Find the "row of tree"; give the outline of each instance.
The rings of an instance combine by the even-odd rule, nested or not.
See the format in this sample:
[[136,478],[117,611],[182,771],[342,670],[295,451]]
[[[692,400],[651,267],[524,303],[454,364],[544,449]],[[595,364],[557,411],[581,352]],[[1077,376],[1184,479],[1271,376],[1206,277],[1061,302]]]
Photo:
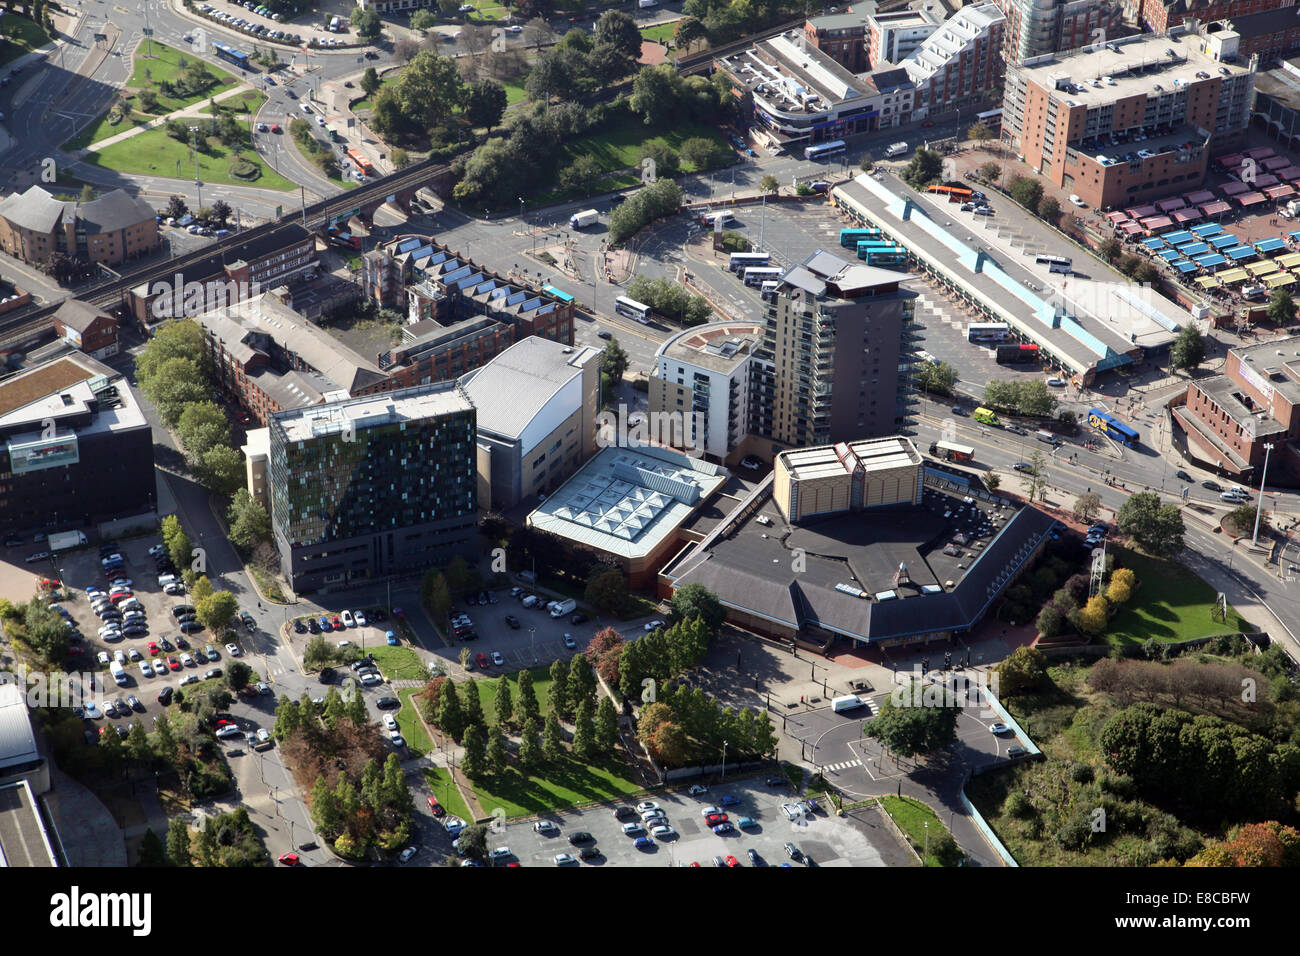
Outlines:
[[182,528],[178,517],[173,514],[164,517],[162,524],[163,543],[172,562],[180,572],[189,590],[189,597],[199,621],[214,635],[222,635],[238,612],[238,600],[232,592],[215,590],[206,574],[206,554],[200,549],[194,548],[188,535]]
[[[702,689],[692,688],[683,683],[673,683],[662,688],[655,701],[644,708],[637,725],[638,736],[652,756],[662,765],[671,767],[718,763],[724,758],[729,762],[764,759],[776,754],[777,737],[771,718],[766,712],[751,708],[737,710],[726,707]],[[627,646],[635,647],[640,641]]]
[[232,812],[206,816],[192,836],[190,826],[181,815],[170,820],[165,845],[151,828],[146,831],[138,850],[137,867],[222,867],[235,868],[272,866],[270,857],[246,809],[241,806]]
[[223,410],[208,398],[214,387],[203,331],[198,323],[189,319],[172,319],[161,325],[136,359],[137,380],[144,395],[155,405],[167,426],[175,430],[184,447],[187,461],[196,478],[210,490],[221,495],[231,495],[245,482],[243,457],[233,446]]
[[1010,381],[994,380],[986,384],[984,390],[984,404],[996,410],[1008,411],[1025,416],[1049,417],[1055,410],[1059,402],[1042,379],[1011,380]]
[[706,323],[712,315],[712,308],[703,296],[692,294],[675,281],[665,278],[650,279],[638,274],[625,286],[625,295],[650,307],[656,314],[673,318],[686,327]]
[[63,618],[37,596],[26,602],[16,604],[8,599],[0,599],[0,620],[7,638],[17,646],[24,647],[40,668],[46,670],[61,670],[68,659],[72,632]]

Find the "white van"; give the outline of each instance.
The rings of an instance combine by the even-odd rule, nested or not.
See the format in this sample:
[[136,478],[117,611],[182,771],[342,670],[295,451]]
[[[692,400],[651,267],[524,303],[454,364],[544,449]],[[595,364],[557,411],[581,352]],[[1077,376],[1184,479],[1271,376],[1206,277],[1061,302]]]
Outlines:
[[857,709],[863,705],[863,701],[857,695],[845,695],[833,699],[832,704],[832,708],[834,712],[839,712]]
[[1044,430],[1040,430],[1035,433],[1035,437],[1041,442],[1051,445],[1059,445],[1060,441],[1054,433]]
[[120,686],[124,686],[128,683],[126,673],[122,664],[118,660],[113,660],[110,664],[110,672],[116,684]]

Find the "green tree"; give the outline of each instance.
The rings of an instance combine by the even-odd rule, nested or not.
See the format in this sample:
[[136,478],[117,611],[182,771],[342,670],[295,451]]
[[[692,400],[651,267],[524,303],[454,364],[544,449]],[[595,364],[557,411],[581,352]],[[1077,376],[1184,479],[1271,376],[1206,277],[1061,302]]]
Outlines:
[[1021,176],[1015,176],[1008,190],[1014,200],[1027,209],[1036,210],[1043,194],[1043,188],[1040,182],[1033,178]]
[[726,619],[726,611],[716,595],[701,584],[692,583],[679,588],[674,594],[670,602],[673,613],[677,620],[687,620],[697,617],[703,620],[710,633],[716,633]]
[[1160,271],[1152,262],[1143,262],[1134,270],[1133,275],[1134,280],[1141,284],[1153,286],[1157,284],[1161,277]]
[[252,497],[246,488],[240,488],[235,493],[227,512],[230,540],[244,554],[250,553],[257,545],[271,540],[272,533],[269,515],[264,507]]
[[663,63],[653,66],[645,66],[638,73],[633,82],[633,92],[628,104],[631,110],[642,118],[646,126],[658,126],[666,122],[676,108],[679,77],[670,63]]
[[106,772],[114,773],[122,769],[125,762],[125,750],[123,742],[112,726],[102,728],[107,731],[101,735],[99,741],[99,747]]
[[471,723],[465,729],[462,742],[463,746],[463,752],[461,764],[461,769],[470,779],[478,779],[484,776],[487,771],[483,725],[476,723]]
[[137,866],[144,868],[154,868],[172,865],[164,846],[154,830],[150,827],[146,831],[141,840],[137,853]]
[[367,97],[372,96],[377,92],[382,84],[382,82],[374,66],[366,68],[361,78],[360,83],[361,88]]
[[245,467],[241,454],[233,448],[222,445],[210,448],[202,457],[202,461],[195,469],[195,475],[206,488],[219,495],[232,495],[245,483]]
[[966,135],[967,139],[974,141],[978,143],[982,143],[992,138],[993,134],[989,126],[981,120],[978,120],[968,128]]
[[1046,222],[1055,225],[1061,217],[1061,208],[1059,203],[1053,196],[1044,196],[1039,201],[1036,206],[1037,215]]
[[584,597],[587,603],[606,613],[617,615],[624,607],[628,599],[626,580],[621,571],[612,569],[595,576],[587,586]]
[[693,16],[685,16],[677,22],[674,37],[676,45],[684,52],[689,53],[691,47],[698,42],[707,42],[707,32],[703,23],[697,18]]
[[488,740],[485,755],[485,764],[488,775],[498,776],[506,769],[507,755],[504,736],[499,727],[489,731]]
[[338,800],[334,791],[330,789],[324,777],[318,776],[313,787],[310,804],[313,821],[317,830],[328,839],[332,839],[342,830],[343,817],[338,805]]
[[1019,646],[997,668],[999,695],[1010,696],[1036,690],[1042,687],[1047,678],[1047,658],[1037,647]]
[[[885,700],[877,716],[867,723],[865,735],[877,740],[895,754],[904,757],[912,757],[933,752],[948,746],[956,741],[957,706],[954,699],[946,699],[941,706],[922,705],[924,689],[920,683],[914,683],[902,692],[902,698],[906,703],[901,706],[892,698]],[[931,694],[945,690],[928,684]]]
[[1017,394],[1019,412],[1024,415],[1048,417],[1055,410],[1058,400],[1049,390],[1045,382],[1041,379],[1036,378],[1026,381],[1020,382]]
[[1032,455],[1030,461],[1030,471],[1021,473],[1022,483],[1029,501],[1042,500],[1045,496],[1047,485],[1045,456],[1039,451],[1035,451]]
[[209,386],[198,362],[189,358],[171,358],[161,363],[153,375],[139,380],[142,392],[154,404],[169,427],[175,427],[188,406],[204,400],[208,396]]
[[1002,165],[991,161],[984,164],[980,167],[980,174],[983,179],[987,181],[992,182],[999,180],[1002,174]]
[[642,38],[635,21],[628,13],[620,10],[606,10],[595,23],[594,36],[596,44],[607,44],[612,46],[631,61],[635,62],[641,55]]
[[438,724],[439,729],[453,739],[459,741],[466,725],[455,682],[449,681],[443,686],[440,698],[440,706]]
[[[1233,525],[1239,530],[1244,531],[1248,529],[1253,533],[1257,510],[1257,505],[1243,504],[1234,509],[1224,516],[1224,521]],[[1262,530],[1266,530],[1270,527],[1268,513],[1261,510],[1259,513],[1260,517],[1260,526]]]
[[1204,360],[1207,350],[1204,338],[1194,325],[1188,324],[1179,331],[1171,350],[1171,363],[1176,368],[1190,370],[1197,367]]
[[405,68],[394,87],[402,113],[407,119],[425,130],[441,127],[463,103],[465,92],[455,60],[425,49],[417,54]]
[[1119,240],[1112,236],[1104,240],[1097,249],[1103,260],[1109,263],[1114,261],[1123,254],[1123,247]]
[[522,767],[525,771],[533,771],[541,765],[543,757],[539,741],[539,737],[541,733],[541,724],[537,718],[531,718],[523,726],[519,751],[519,760]]
[[952,365],[943,361],[936,362],[925,361],[917,369],[917,379],[918,383],[926,393],[934,392],[945,395],[950,395],[958,379],[958,374]]
[[531,672],[526,669],[518,672],[518,687],[515,705],[516,721],[523,726],[531,719],[540,717],[540,709],[533,685]]
[[351,15],[351,21],[357,32],[358,37],[365,40],[372,40],[380,35],[382,24],[378,14],[373,10],[363,10],[359,7],[353,9]]
[[550,705],[555,712],[561,715],[567,715],[571,713],[575,702],[570,700],[568,693],[569,662],[561,658],[552,663],[549,670],[549,675],[552,681],[549,699]]
[[347,711],[349,720],[356,728],[364,728],[370,725],[370,720],[365,699],[362,693],[361,685],[357,684],[353,689],[353,694],[348,703]]
[[514,712],[513,699],[509,680],[503,678],[499,682],[494,703],[494,716],[497,727],[509,727],[514,721]]
[[153,749],[143,725],[139,720],[132,721],[126,744],[127,753],[130,759],[140,765],[145,765],[151,762],[154,757]]
[[1102,502],[1100,495],[1095,492],[1085,492],[1077,496],[1072,512],[1074,516],[1082,522],[1093,522],[1101,513]]
[[575,79],[567,61],[565,51],[553,47],[537,57],[526,81],[526,91],[530,99],[544,104],[549,102],[552,97],[567,101],[574,93]]
[[1117,515],[1117,523],[1120,530],[1129,535],[1148,553],[1171,557],[1181,551],[1184,545],[1184,523],[1179,508],[1172,504],[1161,504],[1159,495],[1153,492],[1139,492],[1130,496],[1121,506]]
[[195,601],[195,613],[201,623],[212,633],[218,635],[222,634],[238,611],[238,599],[229,591],[218,591],[207,597]]
[[552,710],[548,714],[545,721],[543,733],[542,750],[543,756],[549,761],[554,762],[560,759],[565,753],[562,732],[556,712]]
[[942,158],[939,153],[923,148],[919,148],[901,175],[904,180],[915,189],[921,189],[934,182],[942,180]]
[[507,107],[507,93],[503,85],[493,80],[484,78],[477,81],[469,88],[466,99],[464,115],[474,127],[484,127],[490,130],[499,125]]
[[760,189],[761,193],[771,195],[779,192],[780,184],[776,177],[770,174],[765,174],[760,183]]
[[466,725],[480,725],[484,724],[484,719],[477,680],[470,679],[461,685],[461,692],[463,696],[462,707]]
[[1043,637],[1052,638],[1060,634],[1064,624],[1064,617],[1059,609],[1053,604],[1048,604],[1043,606],[1038,615],[1036,621],[1037,629]]
[[1291,324],[1295,319],[1297,306],[1287,289],[1280,288],[1275,290],[1270,300],[1267,312],[1268,318],[1278,326],[1285,326]]
[[273,732],[276,739],[283,742],[300,727],[303,719],[302,712],[297,702],[287,696],[281,696],[277,702],[275,727]]
[[602,695],[595,715],[594,729],[596,744],[600,751],[604,753],[612,753],[618,742],[618,716],[612,700],[607,695]]
[[600,166],[594,157],[588,154],[582,154],[574,159],[572,163],[561,170],[558,177],[558,183],[562,189],[572,192],[581,192],[585,194],[590,194],[592,185],[599,180],[601,173]]
[[410,26],[412,30],[425,31],[437,26],[437,17],[430,9],[420,9],[412,13],[410,20]]
[[586,656],[580,652],[574,654],[569,662],[566,689],[566,696],[570,710],[578,708],[583,701],[594,700],[597,688],[597,678]]
[[174,867],[189,867],[193,866],[189,828],[185,821],[179,817],[175,817],[170,820],[166,842],[166,856]]
[[450,591],[445,577],[441,571],[432,570],[425,575],[422,583],[421,592],[424,603],[433,619],[439,627],[446,627],[452,602]]
[[233,691],[237,692],[248,684],[252,674],[252,668],[245,662],[236,660],[231,662],[225,670],[225,684]]
[[591,759],[599,752],[594,723],[594,708],[591,698],[587,697],[582,699],[577,708],[574,737],[573,741],[575,754],[582,760],[586,761]]
[[611,337],[607,342],[603,350],[601,358],[601,371],[611,376],[615,383],[620,381],[629,363],[629,358],[615,337]]

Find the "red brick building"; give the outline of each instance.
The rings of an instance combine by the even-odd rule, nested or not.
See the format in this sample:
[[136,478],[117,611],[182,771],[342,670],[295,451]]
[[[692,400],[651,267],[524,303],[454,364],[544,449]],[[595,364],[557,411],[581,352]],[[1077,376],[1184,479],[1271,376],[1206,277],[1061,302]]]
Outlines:
[[96,359],[102,360],[117,354],[119,350],[118,332],[119,324],[115,317],[81,300],[69,299],[64,301],[53,317],[53,324],[57,335],[74,347]]
[[1294,6],[1295,0],[1145,0],[1144,0],[1140,0],[1139,19],[1154,33],[1164,32],[1171,26],[1190,20],[1208,23],[1219,20]]

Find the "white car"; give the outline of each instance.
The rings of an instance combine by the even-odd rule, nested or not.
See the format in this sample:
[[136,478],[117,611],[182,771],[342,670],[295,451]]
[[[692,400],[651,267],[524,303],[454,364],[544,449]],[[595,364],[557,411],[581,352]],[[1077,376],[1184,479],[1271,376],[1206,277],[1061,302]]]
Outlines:
[[443,821],[444,828],[448,834],[454,837],[462,831],[467,825],[464,820],[456,816],[448,815]]
[[390,714],[384,714],[383,719],[385,728],[390,731],[397,731],[399,726],[395,718]]
[[97,655],[97,660],[100,665],[107,666],[110,662],[111,659],[106,651],[100,651]]
[[804,810],[802,806],[798,804],[787,803],[783,803],[780,808],[789,821],[793,821],[803,816]]
[[191,654],[187,652],[185,652],[180,655],[180,660],[183,666],[190,667],[195,667],[196,664]]
[[412,846],[404,849],[399,857],[399,860],[402,864],[407,862],[416,855],[418,851],[417,847]]
[[506,663],[503,657],[498,651],[492,651],[491,657],[493,664],[497,666],[502,666]]
[[1059,377],[1054,376],[1047,379],[1047,384],[1052,387],[1065,387],[1066,381]]
[[636,811],[641,814],[648,812],[658,811],[661,809],[657,803],[652,801],[642,801],[636,805]]
[[220,739],[226,739],[241,738],[244,736],[244,732],[231,723],[217,730],[215,736]]
[[179,682],[179,686],[183,687],[191,684],[200,682],[201,679],[197,673],[191,673],[184,676]]
[[367,620],[364,614],[361,610],[358,610],[352,613],[357,627],[362,627],[367,626]]
[[554,857],[554,865],[561,866],[570,865],[577,862],[575,858],[572,854],[566,852],[558,854]]
[[713,815],[722,814],[724,811],[720,808],[716,806],[708,806],[703,808],[702,807],[701,815],[706,818]]
[[1072,194],[1068,197],[1070,203],[1075,206],[1081,208],[1086,208],[1086,203],[1084,203],[1078,195]]
[[139,668],[143,676],[148,677],[153,677],[154,675],[153,663],[147,660],[141,660],[139,666]]
[[356,626],[355,620],[350,610],[343,610],[340,615],[342,622],[345,627],[352,627]]
[[996,735],[1006,734],[1010,732],[1009,726],[1001,722],[996,722],[990,726],[990,732]]
[[644,632],[649,633],[657,629],[662,628],[665,626],[663,621],[655,619],[643,625]]
[[670,825],[662,824],[653,827],[650,832],[654,838],[661,840],[672,838],[676,836],[674,829]]
[[238,645],[231,643],[226,643],[225,648],[228,654],[233,657],[239,657],[242,653]]
[[394,731],[389,733],[389,738],[394,747],[400,748],[405,747],[406,743],[404,739],[400,733]]
[[368,673],[360,676],[360,682],[366,686],[372,686],[383,683],[382,679],[379,675],[372,673]]
[[543,834],[550,834],[559,832],[559,828],[553,821],[545,820],[535,821],[533,828],[535,832]]
[[522,27],[516,24],[514,25],[510,25],[504,28],[505,33],[514,35],[522,32]]
[[492,849],[489,853],[490,859],[497,860],[508,859],[513,855],[508,846],[500,846]]
[[688,788],[688,794],[694,796],[704,794],[708,789],[706,785],[695,784]]

